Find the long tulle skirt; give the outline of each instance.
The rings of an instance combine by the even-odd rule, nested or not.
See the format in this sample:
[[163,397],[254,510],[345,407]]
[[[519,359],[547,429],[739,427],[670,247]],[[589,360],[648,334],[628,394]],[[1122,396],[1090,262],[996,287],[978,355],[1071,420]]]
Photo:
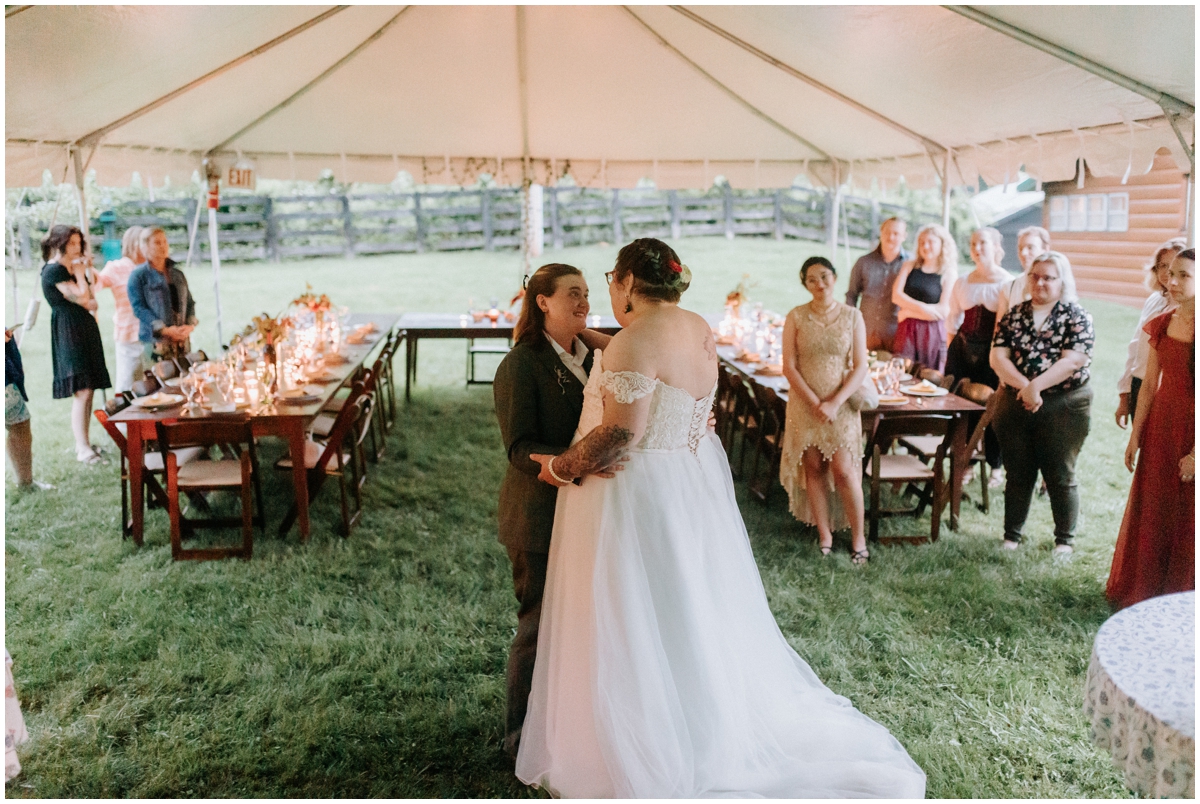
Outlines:
[[518,778],[567,797],[924,797],[925,775],[890,733],[826,687],[786,641],[771,614],[736,501],[725,456],[715,438],[702,439],[699,450],[634,451],[624,470],[611,480],[592,477],[559,491],[535,671],[516,767]]

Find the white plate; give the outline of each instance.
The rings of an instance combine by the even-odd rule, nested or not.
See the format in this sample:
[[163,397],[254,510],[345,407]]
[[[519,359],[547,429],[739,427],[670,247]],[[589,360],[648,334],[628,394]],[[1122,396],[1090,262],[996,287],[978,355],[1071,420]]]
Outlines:
[[948,389],[936,387],[931,391],[917,390],[911,387],[901,387],[901,392],[907,394],[914,396],[929,397],[938,397],[946,395],[949,393]]
[[183,401],[182,397],[155,392],[157,393],[143,397],[139,397],[132,400],[131,405],[135,407],[146,409],[150,409],[171,407],[180,403]]

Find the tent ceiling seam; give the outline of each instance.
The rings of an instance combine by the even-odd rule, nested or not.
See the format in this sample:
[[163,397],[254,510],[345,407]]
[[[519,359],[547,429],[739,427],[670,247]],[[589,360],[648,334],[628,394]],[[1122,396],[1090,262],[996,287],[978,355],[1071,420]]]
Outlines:
[[22,12],[34,7],[31,5],[19,5],[5,9],[5,19],[13,17]]
[[1056,44],[969,6],[946,5],[942,7],[954,12],[1012,38],[1140,95],[1159,105],[1166,114],[1172,112],[1194,118],[1195,106]]
[[112,131],[148,113],[174,99],[226,72],[254,58],[346,9],[349,6],[335,6],[296,27],[252,50],[149,103],[109,124],[80,137],[77,141],[82,144],[91,144]]
[[898,122],[804,73],[691,11],[684,6],[672,5],[672,9],[785,73],[809,85],[881,123],[917,141],[927,148],[931,147],[939,151],[949,150],[946,146],[912,130]]
[[627,6],[621,6],[631,16],[666,48],[674,53],[682,60],[712,83],[755,115],[786,135],[835,164],[838,160],[771,116],[754,105],[708,72],[665,39],[665,38]]
[[206,150],[206,155],[213,154],[241,137],[299,98],[354,58],[379,38],[406,12],[413,6],[406,5],[365,40],[320,74],[284,100],[221,142]]

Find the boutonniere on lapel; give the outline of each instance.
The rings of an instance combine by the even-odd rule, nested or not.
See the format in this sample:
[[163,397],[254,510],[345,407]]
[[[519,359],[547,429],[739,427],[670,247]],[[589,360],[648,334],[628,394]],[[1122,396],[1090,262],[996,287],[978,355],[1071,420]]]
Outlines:
[[560,366],[555,366],[554,372],[559,386],[563,395],[565,395],[566,389],[564,382],[566,379],[566,369]]

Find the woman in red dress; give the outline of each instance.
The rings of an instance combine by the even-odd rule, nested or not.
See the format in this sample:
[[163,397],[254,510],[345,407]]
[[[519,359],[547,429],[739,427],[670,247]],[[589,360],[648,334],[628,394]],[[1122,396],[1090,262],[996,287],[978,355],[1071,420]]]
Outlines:
[[1119,609],[1155,596],[1195,589],[1194,545],[1195,469],[1194,440],[1194,401],[1195,285],[1194,248],[1181,252],[1171,264],[1167,290],[1178,309],[1151,320],[1145,327],[1152,347],[1125,459],[1127,468],[1136,468],[1107,586],[1107,598]]

